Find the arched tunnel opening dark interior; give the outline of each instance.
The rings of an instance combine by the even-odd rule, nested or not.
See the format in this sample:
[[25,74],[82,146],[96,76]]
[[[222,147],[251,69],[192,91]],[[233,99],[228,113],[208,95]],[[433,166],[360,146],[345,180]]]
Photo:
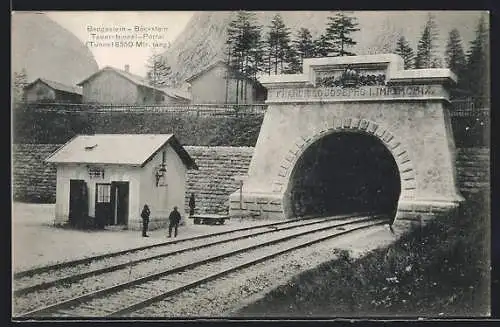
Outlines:
[[401,189],[401,184],[398,167],[392,155],[382,142],[372,135],[356,133],[343,132],[328,135],[320,139],[307,148],[298,161],[292,173],[289,188],[289,204],[292,217],[317,216],[325,216],[358,212],[368,212],[374,214],[387,214],[388,219],[394,220]]

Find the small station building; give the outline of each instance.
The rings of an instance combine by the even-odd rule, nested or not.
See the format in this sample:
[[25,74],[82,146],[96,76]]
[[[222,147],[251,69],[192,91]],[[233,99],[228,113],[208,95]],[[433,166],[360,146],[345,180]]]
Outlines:
[[115,225],[130,229],[140,229],[142,222],[140,213],[145,203],[149,205],[151,211],[150,220],[150,229],[158,228],[167,225],[169,212],[177,206],[183,217],[187,169],[197,169],[196,163],[172,134],[97,134],[95,135],[78,135],[72,139],[48,157],[45,161],[56,164],[57,172],[55,222],[58,225],[86,226],[90,225],[100,227]]

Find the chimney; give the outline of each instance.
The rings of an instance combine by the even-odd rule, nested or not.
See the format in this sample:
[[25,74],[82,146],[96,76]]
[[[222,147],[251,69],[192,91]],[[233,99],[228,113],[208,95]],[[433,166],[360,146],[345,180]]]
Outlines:
[[130,67],[127,63],[124,67],[124,70],[127,72],[129,72]]

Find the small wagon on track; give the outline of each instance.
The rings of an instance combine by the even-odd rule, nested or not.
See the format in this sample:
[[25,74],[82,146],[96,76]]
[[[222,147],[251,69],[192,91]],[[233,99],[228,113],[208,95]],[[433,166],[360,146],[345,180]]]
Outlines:
[[189,217],[189,218],[194,220],[194,224],[208,224],[212,225],[219,224],[221,225],[225,223],[225,220],[230,219],[230,215],[210,214],[196,214]]

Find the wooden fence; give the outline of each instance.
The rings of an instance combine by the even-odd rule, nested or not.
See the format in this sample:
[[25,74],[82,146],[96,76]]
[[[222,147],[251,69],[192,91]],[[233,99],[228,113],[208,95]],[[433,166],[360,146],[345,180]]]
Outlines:
[[57,103],[19,103],[17,106],[22,109],[49,112],[64,112],[68,113],[77,112],[114,113],[112,112],[123,113],[177,113],[201,115],[203,114],[216,115],[254,114],[264,114],[268,106],[264,104],[204,104],[182,105],[118,105],[96,104],[79,104]]
[[[84,112],[107,113],[111,112],[124,113],[178,113],[200,115],[206,114],[211,115],[259,114],[264,114],[267,109],[267,104],[202,104],[180,105],[120,105],[98,104],[81,104],[59,103],[20,103],[16,106],[23,109],[28,109],[37,111],[69,113],[70,112]],[[452,117],[469,117],[473,116],[480,117],[484,117],[489,116],[489,104],[475,99],[467,99],[463,100],[455,100],[451,101],[450,113]]]

